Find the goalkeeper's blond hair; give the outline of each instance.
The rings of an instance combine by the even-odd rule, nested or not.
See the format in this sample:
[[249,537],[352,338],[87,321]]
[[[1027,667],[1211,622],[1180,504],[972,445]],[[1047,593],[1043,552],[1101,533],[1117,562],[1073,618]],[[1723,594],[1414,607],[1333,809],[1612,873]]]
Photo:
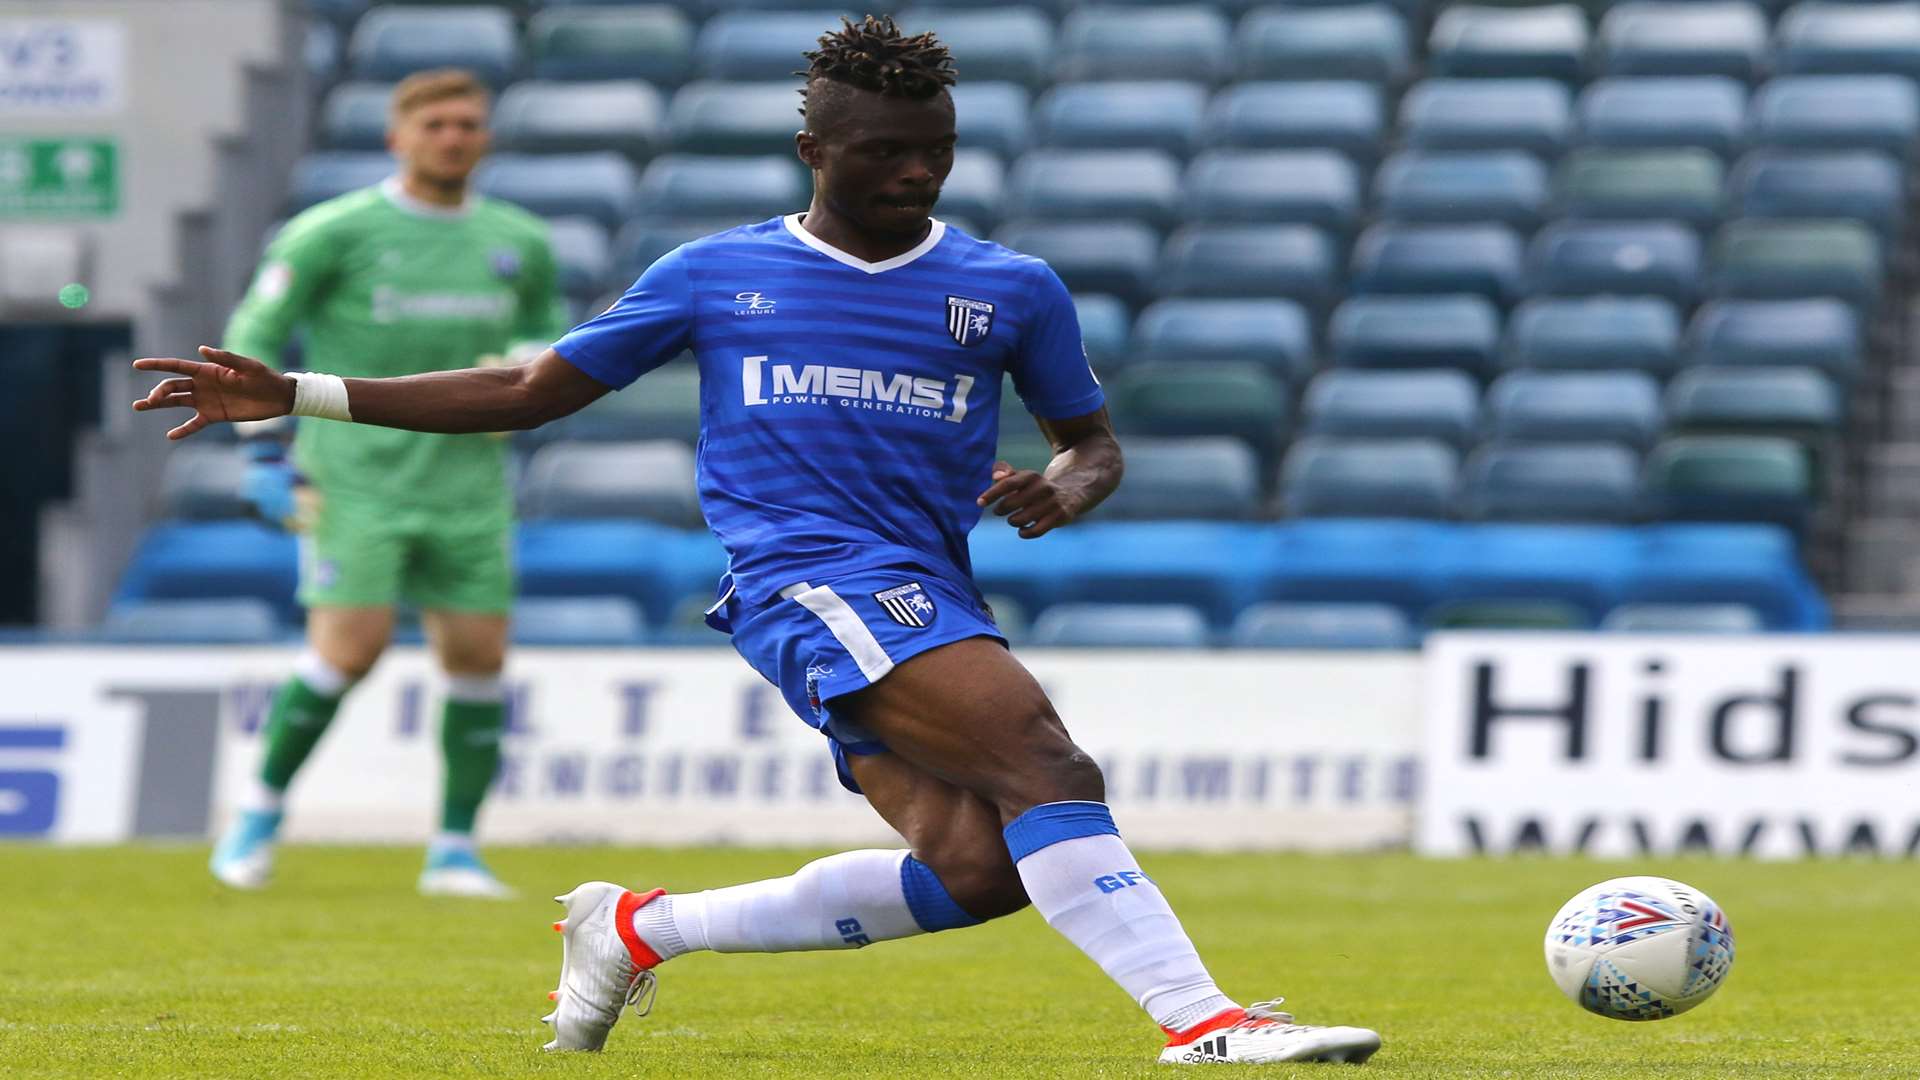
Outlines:
[[487,105],[491,99],[491,93],[485,84],[470,71],[456,68],[443,68],[417,72],[408,76],[396,85],[389,103],[389,124],[396,124],[419,108],[447,100],[473,98]]

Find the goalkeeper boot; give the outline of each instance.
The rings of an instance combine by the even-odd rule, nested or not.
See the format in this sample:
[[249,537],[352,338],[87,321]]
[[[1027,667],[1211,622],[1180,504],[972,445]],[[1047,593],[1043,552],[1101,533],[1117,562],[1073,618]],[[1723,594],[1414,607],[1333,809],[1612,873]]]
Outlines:
[[650,1010],[658,986],[654,969],[663,959],[640,938],[633,925],[634,912],[666,892],[659,888],[640,895],[607,882],[588,882],[555,899],[566,907],[566,917],[552,925],[563,934],[563,957],[558,989],[548,993],[556,1008],[541,1020],[553,1027],[554,1037],[543,1049],[600,1051],[625,1006],[644,1017]]
[[422,895],[506,900],[516,898],[516,891],[497,878],[470,847],[430,847],[424,867],[418,881],[418,890]]
[[1292,1015],[1277,1010],[1280,999],[1222,1013],[1184,1032],[1168,1032],[1171,1040],[1158,1059],[1161,1064],[1247,1064],[1302,1061],[1362,1063],[1381,1047],[1381,1037],[1372,1030],[1346,1026],[1330,1027],[1296,1024]]
[[239,813],[214,848],[209,863],[209,869],[217,879],[232,888],[251,891],[261,889],[268,883],[272,872],[274,842],[283,817],[281,811],[247,810]]

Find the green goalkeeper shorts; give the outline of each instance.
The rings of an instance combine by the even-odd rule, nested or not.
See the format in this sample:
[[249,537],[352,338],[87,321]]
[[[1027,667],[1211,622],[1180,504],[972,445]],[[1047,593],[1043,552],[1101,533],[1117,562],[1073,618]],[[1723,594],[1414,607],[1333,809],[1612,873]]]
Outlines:
[[516,587],[513,560],[513,523],[511,514],[495,507],[469,513],[441,508],[396,506],[382,499],[324,494],[309,532],[301,536],[299,601],[306,606],[393,606],[403,601],[421,609],[503,614],[510,611]]

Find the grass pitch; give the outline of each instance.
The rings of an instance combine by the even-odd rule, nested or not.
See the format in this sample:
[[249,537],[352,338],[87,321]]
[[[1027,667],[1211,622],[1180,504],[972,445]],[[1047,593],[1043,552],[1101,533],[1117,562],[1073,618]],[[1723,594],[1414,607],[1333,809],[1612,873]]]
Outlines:
[[[1161,1039],[1128,1000],[1030,911],[988,926],[842,953],[771,956],[694,955],[668,964],[653,1016],[624,1019],[603,1055],[543,1055],[545,998],[559,967],[551,894],[591,877],[689,890],[789,872],[810,855],[785,851],[494,850],[491,861],[530,898],[507,904],[421,899],[411,891],[419,853],[409,849],[294,848],[284,853],[276,887],[258,896],[228,893],[204,874],[205,849],[0,847],[0,1075],[91,1077],[322,1076],[1149,1077],[1170,1075],[1152,1063]],[[1226,991],[1250,1000],[1285,994],[1304,1022],[1359,1023],[1380,1029],[1387,1045],[1359,1077],[1912,1077],[1920,1074],[1920,921],[1913,917],[1920,873],[1916,864],[1497,861],[1431,863],[1404,856],[1338,857],[1157,855],[1146,859]],[[1695,1012],[1655,1024],[1627,1024],[1589,1016],[1561,997],[1545,974],[1540,943],[1546,922],[1564,899],[1591,882],[1630,871],[1669,874],[1706,890],[1728,909],[1739,954],[1728,985]],[[1274,1072],[1348,1075],[1346,1066],[1274,1066]]]

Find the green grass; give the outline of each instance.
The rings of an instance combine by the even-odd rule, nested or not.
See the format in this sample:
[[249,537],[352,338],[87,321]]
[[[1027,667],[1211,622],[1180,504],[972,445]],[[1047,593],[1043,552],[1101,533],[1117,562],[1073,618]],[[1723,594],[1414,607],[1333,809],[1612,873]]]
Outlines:
[[[182,1076],[948,1076],[1085,1077],[1156,1076],[1157,1031],[1093,967],[1029,911],[993,925],[847,953],[687,957],[666,966],[654,1015],[623,1020],[604,1055],[541,1055],[542,1015],[559,960],[550,894],[590,877],[691,889],[789,872],[805,853],[575,849],[496,850],[492,862],[536,898],[508,904],[423,900],[410,891],[418,853],[403,849],[292,848],[274,889],[258,896],[227,893],[203,874],[204,849],[0,847],[0,1075],[148,1078]],[[1380,1029],[1388,1043],[1363,1075],[1406,1077],[1911,1077],[1920,1074],[1920,920],[1914,919],[1920,865],[1870,862],[1613,864],[1535,861],[1433,863],[1402,856],[1336,857],[1159,855],[1146,859],[1226,990],[1249,1000],[1285,994],[1304,1022],[1360,1023]],[[1539,943],[1547,919],[1567,896],[1596,880],[1626,872],[1665,872],[1706,890],[1728,909],[1738,936],[1739,956],[1727,987],[1697,1011],[1662,1023],[1625,1024],[1588,1016],[1559,995],[1546,976]]]

